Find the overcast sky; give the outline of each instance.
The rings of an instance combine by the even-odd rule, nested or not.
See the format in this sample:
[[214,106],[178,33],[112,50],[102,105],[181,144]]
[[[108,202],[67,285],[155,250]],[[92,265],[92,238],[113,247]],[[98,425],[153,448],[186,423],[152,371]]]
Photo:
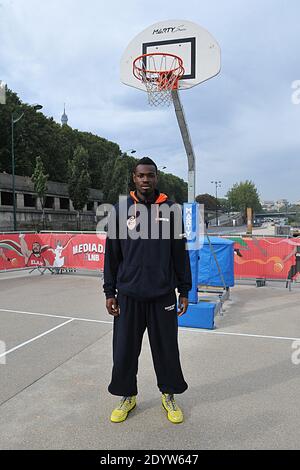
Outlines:
[[224,196],[234,183],[250,179],[256,184],[262,200],[286,198],[291,202],[300,200],[300,106],[292,103],[292,83],[300,78],[299,44],[300,40],[300,4],[299,0],[155,0],[148,1],[122,0],[0,0],[0,78],[26,102],[44,104],[43,112],[59,122],[65,101],[70,126],[85,131],[90,131],[118,143],[123,151],[134,147],[138,156],[149,156],[172,173],[187,180],[187,161],[173,108],[158,110],[147,106],[145,93],[121,84],[119,77],[119,62],[123,51],[134,36],[153,23],[167,19],[187,19],[207,28],[219,43],[222,51],[222,67],[220,75],[190,90],[182,91],[181,95],[197,159],[197,193],[215,193],[211,180],[222,180],[219,196]]

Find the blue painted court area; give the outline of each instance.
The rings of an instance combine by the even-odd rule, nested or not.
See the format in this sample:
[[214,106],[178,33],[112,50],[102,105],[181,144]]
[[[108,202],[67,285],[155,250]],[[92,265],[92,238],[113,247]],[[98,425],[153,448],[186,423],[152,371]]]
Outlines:
[[138,383],[139,387],[138,404],[125,423],[115,424],[109,422],[110,413],[117,400],[107,392],[111,369],[112,318],[106,313],[101,281],[98,277],[70,274],[54,276],[47,274],[2,274],[0,279],[0,449],[256,449],[298,448],[300,439],[298,398],[300,385],[300,324],[299,316],[300,290],[296,285],[290,293],[279,283],[257,288],[253,285],[237,285],[232,289],[231,299],[225,303],[224,315],[216,317],[214,330],[179,328],[179,337],[182,367],[190,389],[176,399],[184,411],[185,421],[180,425],[173,425],[167,420],[160,403],[147,335],[145,335],[139,366]]

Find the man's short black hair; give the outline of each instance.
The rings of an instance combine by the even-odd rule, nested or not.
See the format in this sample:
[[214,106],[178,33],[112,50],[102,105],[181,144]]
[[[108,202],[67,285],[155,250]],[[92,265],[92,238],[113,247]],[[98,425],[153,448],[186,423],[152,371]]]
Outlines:
[[134,168],[134,172],[136,172],[136,170],[137,166],[142,165],[150,165],[155,167],[156,173],[158,172],[157,166],[153,160],[148,157],[143,157],[137,162]]

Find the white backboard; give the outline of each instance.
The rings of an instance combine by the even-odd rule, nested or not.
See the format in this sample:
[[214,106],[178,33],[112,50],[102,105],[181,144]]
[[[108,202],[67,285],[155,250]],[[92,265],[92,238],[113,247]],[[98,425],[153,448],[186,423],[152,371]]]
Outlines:
[[185,72],[179,83],[179,89],[187,89],[199,84],[217,75],[220,71],[221,62],[220,53],[220,48],[218,44],[211,34],[197,24],[184,20],[168,20],[153,24],[139,34],[130,42],[121,59],[121,81],[125,84],[146,91],[144,84],[133,75],[133,62],[138,56],[155,52],[159,52],[173,54],[180,56],[183,60]]

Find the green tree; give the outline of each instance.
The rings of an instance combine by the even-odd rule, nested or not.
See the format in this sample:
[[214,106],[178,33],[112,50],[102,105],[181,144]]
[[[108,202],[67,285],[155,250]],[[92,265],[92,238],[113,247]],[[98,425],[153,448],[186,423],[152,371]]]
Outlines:
[[11,172],[11,116],[13,112],[17,116],[24,113],[22,119],[14,127],[15,168],[16,174],[24,176],[31,176],[35,166],[35,158],[37,154],[41,156],[45,170],[51,180],[67,183],[68,161],[72,160],[76,146],[81,145],[87,150],[89,156],[88,160],[91,183],[94,188],[102,189],[104,181],[104,166],[108,159],[112,157],[116,158],[121,153],[118,144],[111,142],[104,138],[87,132],[82,132],[67,126],[62,126],[54,121],[52,117],[48,118],[42,112],[38,112],[31,106],[22,102],[16,93],[7,88],[7,97],[5,105],[0,106],[0,171]]
[[42,160],[40,156],[39,155],[36,159],[36,163],[33,175],[31,177],[32,182],[33,180],[34,186],[35,192],[36,192],[40,200],[42,208],[42,224],[43,230],[45,227],[45,215],[44,211],[46,194],[47,190],[48,174],[46,174],[44,170],[44,166]]
[[114,161],[117,157],[121,155],[120,148],[118,144],[111,142],[102,137],[97,136],[92,134],[92,133],[76,131],[76,136],[78,143],[82,145],[88,152],[89,156],[89,166],[91,178],[91,183],[92,187],[97,189],[102,189],[105,181],[106,176],[104,169],[105,164],[110,158]]
[[[87,170],[89,174],[91,187],[102,190],[104,197],[104,201],[116,201],[119,194],[124,194],[133,189],[132,173],[137,159],[128,155],[122,155],[119,145],[104,138],[88,132],[82,132],[69,126],[62,126],[51,117],[47,117],[41,112],[35,111],[33,107],[21,101],[17,94],[7,88],[6,104],[0,107],[0,171],[11,172],[11,116],[13,112],[17,116],[24,112],[22,119],[15,124],[14,131],[15,167],[16,174],[29,177],[33,174],[36,163],[36,155],[40,156],[44,166],[45,173],[49,175],[49,180],[68,183],[69,162],[73,161],[74,153],[78,146],[83,147],[87,153]],[[159,172],[159,189],[178,203],[182,203],[187,200],[187,183],[174,175]]]
[[205,211],[215,211],[216,209],[217,201],[215,197],[209,194],[205,193],[206,194],[201,194],[197,196],[196,196],[195,200],[200,204],[203,204],[204,206]]
[[74,156],[72,160],[69,160],[69,172],[68,187],[69,195],[73,203],[74,208],[77,212],[77,228],[80,229],[80,211],[82,211],[85,205],[88,201],[89,195],[89,189],[91,180],[88,169],[88,160],[89,156],[87,151],[81,146],[77,146],[74,152]]
[[129,170],[127,167],[127,163],[125,157],[117,157],[114,162],[110,176],[110,180],[109,189],[107,193],[107,202],[112,203],[110,204],[115,204],[118,200],[119,195],[123,194],[124,195],[128,195],[127,186],[127,180],[129,183]]
[[218,203],[221,211],[225,213],[226,211],[227,213],[231,211],[231,207],[229,202],[227,198],[218,198]]
[[[0,171],[12,172],[11,163],[11,118],[12,114],[16,109],[20,110],[20,114],[24,111],[20,109],[21,106],[21,101],[17,95],[12,93],[11,90],[7,89],[6,94],[6,104],[0,106]],[[16,138],[18,135],[20,125],[22,121],[21,119],[15,126],[15,163],[19,162],[18,161],[18,150],[16,146]]]
[[158,187],[160,191],[167,194],[170,199],[180,204],[182,204],[187,201],[188,191],[187,183],[184,180],[169,173],[166,173],[159,171],[158,183]]
[[233,210],[240,211],[243,215],[244,221],[248,220],[247,219],[247,208],[252,208],[253,212],[258,212],[262,210],[261,206],[258,191],[255,185],[252,181],[246,180],[247,181],[234,184],[232,188],[228,192],[226,196],[228,198],[228,202],[230,206]]

